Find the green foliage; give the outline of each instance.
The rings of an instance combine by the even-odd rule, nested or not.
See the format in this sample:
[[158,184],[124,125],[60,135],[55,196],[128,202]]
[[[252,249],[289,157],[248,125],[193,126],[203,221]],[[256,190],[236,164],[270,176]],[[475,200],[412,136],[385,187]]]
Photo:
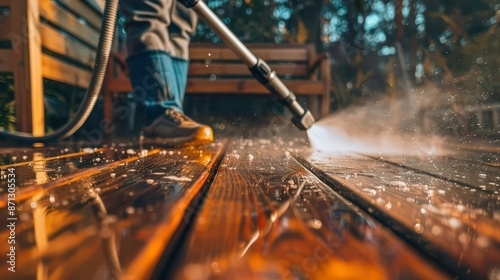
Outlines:
[[2,73],[0,76],[0,127],[4,128],[8,130],[15,130],[16,126],[15,111],[14,88],[14,83],[12,74],[6,74]]
[[[273,42],[280,43],[305,42],[308,38],[308,28],[312,25],[316,24],[319,30],[320,17],[311,17],[309,12],[312,7],[319,7],[320,2],[311,0],[302,1],[296,0],[266,0],[262,1],[246,0],[207,0],[207,4],[238,37],[244,42]],[[218,43],[222,41],[212,32],[208,26],[201,22],[198,27],[197,33],[192,40],[196,42],[211,42]],[[308,39],[316,39],[312,37]]]

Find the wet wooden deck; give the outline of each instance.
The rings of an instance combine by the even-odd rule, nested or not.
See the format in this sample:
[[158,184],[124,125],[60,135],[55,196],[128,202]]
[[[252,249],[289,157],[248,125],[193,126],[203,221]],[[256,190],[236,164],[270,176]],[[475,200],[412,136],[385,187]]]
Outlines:
[[[301,141],[261,140],[228,140],[200,147],[144,149],[128,145],[85,148],[69,145],[36,149],[16,148],[0,150],[0,221],[5,224],[15,222],[15,273],[10,272],[8,262],[10,229],[2,225],[0,234],[0,279],[144,279],[152,277],[168,279],[500,279],[500,152],[497,148],[479,150],[450,147],[450,154],[435,156],[392,156],[326,153],[306,149]],[[9,207],[9,175],[15,173],[15,209]]]

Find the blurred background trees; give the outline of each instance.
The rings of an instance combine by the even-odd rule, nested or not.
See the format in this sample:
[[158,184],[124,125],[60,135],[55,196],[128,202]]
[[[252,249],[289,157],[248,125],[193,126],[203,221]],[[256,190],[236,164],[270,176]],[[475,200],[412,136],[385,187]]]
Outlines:
[[[332,111],[374,95],[385,95],[396,98],[416,92],[422,92],[432,100],[433,107],[448,106],[460,117],[460,111],[464,106],[500,102],[499,86],[500,82],[500,32],[498,27],[500,19],[500,1],[495,0],[280,0],[206,0],[208,4],[244,42],[314,43],[319,51],[329,52],[331,58],[333,90],[332,95]],[[200,24],[194,41],[207,41],[216,43],[221,41],[204,24]]]

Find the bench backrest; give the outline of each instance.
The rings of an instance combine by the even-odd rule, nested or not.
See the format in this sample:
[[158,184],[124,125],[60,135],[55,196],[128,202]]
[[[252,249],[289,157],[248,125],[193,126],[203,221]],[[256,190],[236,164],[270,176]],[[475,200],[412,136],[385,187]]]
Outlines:
[[[258,57],[266,61],[270,66],[274,70],[282,77],[286,79],[290,79],[311,78],[310,68],[315,61],[317,56],[313,45],[291,44],[247,44],[246,46]],[[213,75],[228,77],[246,77],[251,75],[248,69],[234,53],[223,44],[219,45],[193,42],[190,47],[190,56],[189,77],[209,77]]]

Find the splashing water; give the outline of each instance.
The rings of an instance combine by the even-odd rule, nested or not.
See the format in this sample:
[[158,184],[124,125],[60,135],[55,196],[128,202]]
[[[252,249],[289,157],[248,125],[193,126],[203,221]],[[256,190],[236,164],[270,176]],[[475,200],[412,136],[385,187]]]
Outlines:
[[439,153],[438,147],[441,140],[435,137],[418,133],[418,108],[412,108],[412,103],[408,101],[396,103],[382,100],[374,103],[338,113],[323,119],[313,125],[307,132],[311,146],[315,150],[341,152],[357,152],[371,154],[382,153],[386,155],[403,154],[407,155],[412,154],[427,155]]

